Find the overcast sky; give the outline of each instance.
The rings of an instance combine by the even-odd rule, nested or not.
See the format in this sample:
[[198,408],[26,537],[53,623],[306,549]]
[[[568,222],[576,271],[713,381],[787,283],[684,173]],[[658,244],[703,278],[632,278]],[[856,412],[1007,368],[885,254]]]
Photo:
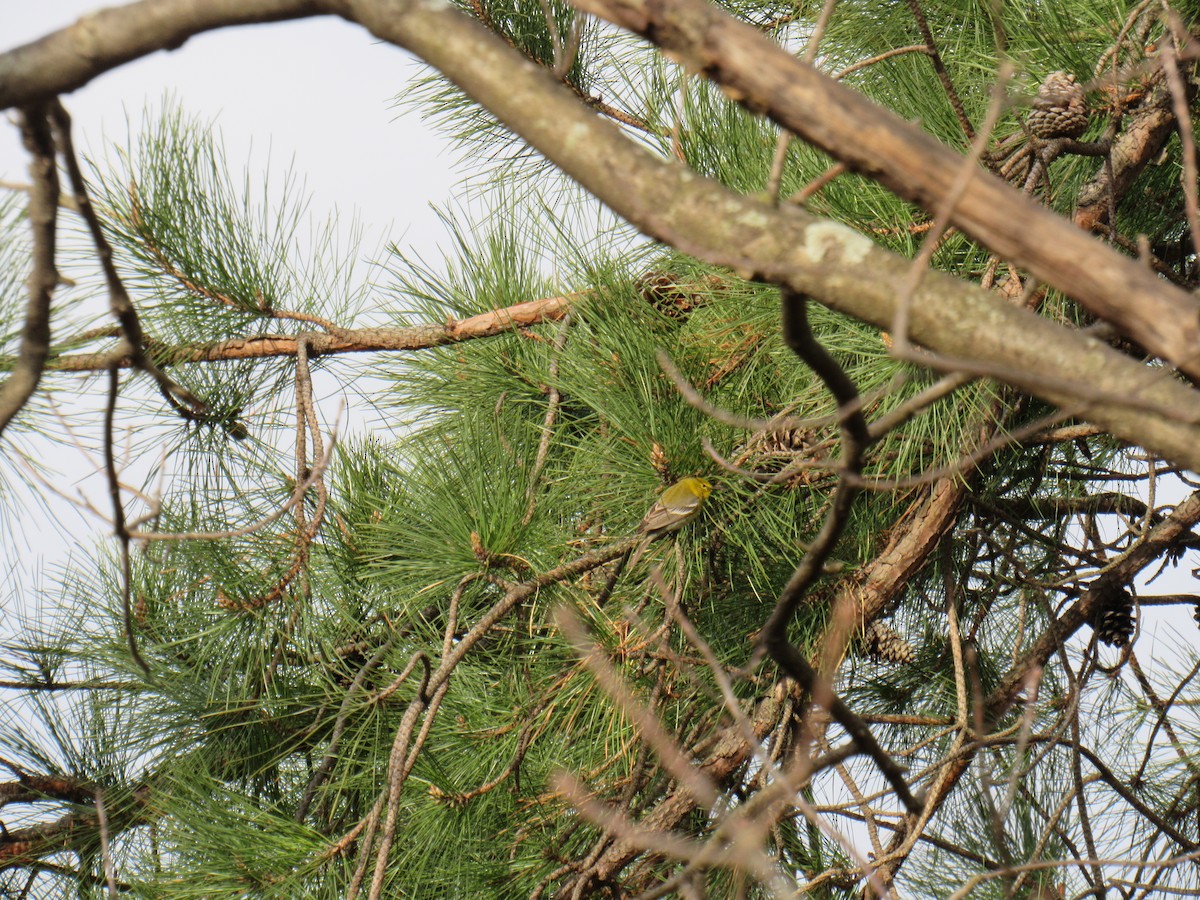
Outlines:
[[[451,170],[454,159],[438,136],[415,116],[395,109],[395,99],[422,69],[409,53],[374,39],[366,31],[332,16],[292,22],[221,30],[198,36],[173,52],[160,52],[111,71],[62,100],[74,119],[76,145],[84,154],[101,160],[127,141],[130,123],[140,124],[145,110],[160,110],[165,97],[171,96],[189,117],[217,124],[229,164],[238,172],[248,163],[251,172],[266,170],[280,176],[290,168],[305,183],[311,217],[319,223],[335,210],[345,220],[356,214],[366,230],[362,252],[372,254],[385,236],[431,261],[440,258],[439,245],[448,245],[445,229],[429,205],[448,201],[463,174]],[[31,501],[5,505],[20,520],[4,530],[15,537],[0,551],[0,583],[12,576],[27,586],[41,564],[61,561],[76,540],[85,548],[108,530],[104,524],[51,496],[49,512]],[[7,50],[44,36],[105,5],[90,0],[0,0],[0,50]],[[11,116],[0,124],[0,180],[28,183],[27,158]],[[63,455],[61,488],[72,493],[80,473],[89,471],[78,453],[59,447],[48,450]],[[0,592],[0,612],[12,597],[7,589]],[[332,420],[337,410],[322,411]]]
[[[184,111],[204,121],[216,120],[233,166],[245,161],[253,144],[257,164],[269,147],[275,172],[289,165],[306,177],[316,215],[335,207],[345,214],[357,211],[364,223],[381,229],[393,224],[393,237],[424,252],[433,248],[443,231],[428,203],[445,201],[458,177],[450,169],[452,158],[416,115],[400,115],[392,101],[419,70],[412,56],[335,17],[321,17],[292,22],[221,30],[197,36],[175,51],[159,53],[112,70],[63,100],[75,120],[77,145],[92,156],[102,156],[106,144],[126,142],[127,120],[138,123],[145,108],[159,109],[165,95],[174,95]],[[11,49],[69,24],[102,5],[88,0],[0,0],[0,49]],[[27,181],[27,159],[12,123],[0,129],[0,179]]]

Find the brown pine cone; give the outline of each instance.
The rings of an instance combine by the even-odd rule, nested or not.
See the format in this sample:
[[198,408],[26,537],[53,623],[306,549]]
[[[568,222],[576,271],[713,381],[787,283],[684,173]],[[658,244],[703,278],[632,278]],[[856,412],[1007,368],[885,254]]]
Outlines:
[[675,319],[685,319],[696,309],[712,301],[714,294],[727,286],[720,276],[708,275],[701,278],[689,278],[668,272],[650,271],[637,278],[636,286],[643,299],[664,316]]
[[872,621],[866,625],[861,637],[862,644],[870,656],[880,661],[905,665],[912,664],[916,657],[914,648],[897,632],[887,624],[877,621]]
[[1057,71],[1049,74],[1042,83],[1032,104],[1032,110],[1027,121],[1030,132],[1039,138],[1050,139],[1067,137],[1076,139],[1086,130],[1088,123],[1088,112],[1083,87],[1076,83],[1075,75]]
[[1123,647],[1129,644],[1135,629],[1134,606],[1133,599],[1128,590],[1122,585],[1105,585],[1100,588],[1092,588],[1092,591],[1100,591],[1096,597],[1097,604],[1093,611],[1091,622],[1097,638],[1110,646]]
[[802,427],[789,428],[785,426],[779,426],[755,433],[739,448],[735,457],[738,465],[745,465],[754,470],[762,472],[778,471],[801,456],[811,451],[817,434],[811,429]]
[[812,429],[800,428],[779,428],[758,433],[748,442],[747,449],[755,453],[766,455],[793,455],[806,451],[812,444],[814,436]]

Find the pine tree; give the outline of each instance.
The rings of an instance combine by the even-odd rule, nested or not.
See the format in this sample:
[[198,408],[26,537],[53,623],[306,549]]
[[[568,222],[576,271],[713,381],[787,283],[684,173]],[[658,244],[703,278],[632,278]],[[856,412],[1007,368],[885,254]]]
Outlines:
[[[0,53],[0,100],[16,108],[32,156],[45,162],[24,221],[14,203],[0,207],[0,309],[5,310],[2,438],[19,448],[53,432],[48,393],[73,394],[108,430],[135,422],[134,460],[101,447],[118,502],[112,541],[56,580],[56,614],[30,625],[2,656],[14,715],[0,722],[1,805],[17,812],[0,830],[0,885],[15,895],[324,897],[843,896],[1142,896],[1195,890],[1194,638],[1153,638],[1154,613],[1197,605],[1192,594],[1146,595],[1149,575],[1186,566],[1200,512],[1187,470],[1197,468],[1195,359],[1174,349],[1190,335],[1187,315],[1153,328],[1153,310],[1195,311],[1194,174],[1193,7],[1131,3],[899,4],[724,3],[721,13],[688,0],[576,6],[647,34],[652,44],[555,0],[474,0],[461,10],[360,3],[332,10],[427,57],[429,77],[403,95],[456,140],[487,215],[445,214],[457,244],[445,261],[415,258],[396,246],[362,278],[346,265],[366,252],[332,225],[302,247],[295,188],[252,190],[230,168],[212,131],[176,108],[146,123],[108,164],[77,172],[58,86],[4,80],[58,78],[42,58]],[[807,125],[771,46],[782,48],[877,105],[873,130],[846,144],[829,105]],[[38,301],[54,290],[54,218],[77,215],[96,230],[85,260],[113,250],[113,268],[55,298],[56,342],[39,356]],[[640,549],[639,523],[664,488],[692,475],[715,486],[696,519]],[[331,438],[324,384],[352,387],[389,428]],[[957,168],[900,177],[918,143],[902,119],[956,152]],[[98,45],[115,49],[143,12],[129,6],[91,24]],[[1031,246],[993,220],[1004,212],[1062,244]],[[247,3],[237,22],[280,16]],[[94,297],[111,296],[113,314],[89,315]],[[956,176],[987,171],[954,197]],[[59,177],[75,208],[57,212]],[[981,209],[983,183],[1003,209]],[[554,119],[573,103],[588,120]],[[761,45],[753,66],[733,51]],[[1128,310],[1108,302],[1126,284]]]

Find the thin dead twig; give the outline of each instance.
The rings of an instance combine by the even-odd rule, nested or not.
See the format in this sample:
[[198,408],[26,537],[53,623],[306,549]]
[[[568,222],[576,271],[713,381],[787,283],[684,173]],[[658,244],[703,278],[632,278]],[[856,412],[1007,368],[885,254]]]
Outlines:
[[[975,134],[960,98],[957,93],[938,49],[931,29],[918,0],[905,0],[917,23],[935,71],[968,141],[975,140]],[[985,128],[986,132],[991,128]]]
[[31,157],[30,169],[33,179],[27,213],[32,232],[32,266],[27,281],[29,296],[26,308],[19,352],[9,376],[0,386],[0,435],[37,389],[49,355],[51,336],[51,301],[59,280],[56,264],[57,199],[60,191],[55,160],[55,144],[44,107],[38,106],[21,110],[20,121],[23,142]]
[[[915,815],[923,805],[914,797],[905,780],[903,771],[878,743],[868,727],[835,693],[788,638],[787,629],[801,601],[820,574],[848,519],[857,488],[843,476],[839,478],[830,509],[816,537],[784,588],[759,637],[759,650],[770,654],[785,672],[819,705],[826,707],[863,751],[872,758],[905,806]],[[858,395],[853,383],[813,336],[807,318],[807,298],[786,288],[782,295],[784,337],[789,346],[824,382],[841,408],[854,403]],[[841,423],[843,449],[842,464],[846,471],[857,472],[870,439],[867,423],[861,412],[850,412]]]
[[1194,251],[1200,255],[1200,204],[1197,197],[1197,185],[1198,175],[1197,154],[1190,112],[1190,101],[1187,88],[1179,69],[1179,62],[1181,51],[1189,41],[1188,33],[1176,12],[1163,0],[1162,4],[1169,24],[1171,42],[1164,42],[1160,50],[1160,60],[1171,96],[1173,110],[1181,143],[1183,165],[1181,175],[1181,184],[1184,197],[1185,211]]
[[839,71],[832,76],[834,80],[841,80],[850,74],[891,58],[915,52],[933,56],[935,51],[925,44],[911,45],[892,49],[852,64]]
[[185,418],[197,418],[207,412],[207,405],[164,373],[146,352],[147,343],[137,311],[116,269],[112,249],[106,238],[93,204],[74,149],[71,133],[71,119],[62,103],[56,99],[49,109],[49,116],[80,213],[85,222],[108,287],[111,311],[120,326],[132,365],[149,375],[154,381],[165,399]]
[[1130,667],[1158,716],[1146,741],[1146,750],[1140,766],[1132,779],[1133,784],[1141,783],[1151,757],[1155,739],[1160,728],[1165,730],[1172,745],[1183,762],[1190,768],[1194,769],[1195,765],[1175,731],[1168,717],[1171,708],[1184,689],[1200,671],[1200,659],[1196,662],[1186,676],[1182,678],[1166,701],[1160,699],[1142,670],[1135,655],[1131,654]]
[[303,822],[314,797],[332,770],[336,754],[349,719],[352,701],[358,696],[368,675],[378,667],[400,637],[398,630],[383,643],[359,670],[344,695],[324,756],[309,781],[294,814],[294,821]]
[[993,879],[1030,872],[1079,865],[1084,865],[1098,869],[1104,866],[1119,866],[1129,868],[1140,866],[1156,869],[1173,867],[1200,858],[1200,851],[1194,851],[1160,861],[1150,861],[1116,858],[1100,858],[1094,857],[1079,859],[1055,860],[1046,860],[999,867],[973,876],[951,895],[947,900],[966,900],[977,886]]
[[111,848],[111,840],[107,810],[103,790],[98,788],[95,793],[94,798],[105,883],[109,900],[115,900],[118,896],[118,888]]
[[123,500],[116,466],[114,446],[115,411],[120,388],[119,370],[113,367],[109,373],[108,399],[105,409],[103,431],[103,453],[113,515],[112,521],[114,532],[119,544],[121,576],[120,586],[123,627],[130,656],[148,678],[151,674],[150,667],[140,653],[134,628],[131,599],[132,585],[132,571],[130,547],[131,536],[127,527]]
[[[1005,104],[1005,88],[1013,73],[1012,64],[1005,62],[1001,66],[991,90],[991,99],[979,133],[973,134],[970,124],[963,116],[961,123],[971,142],[970,151],[963,159],[954,181],[936,210],[932,227],[922,243],[921,249],[910,265],[908,275],[897,304],[892,330],[893,354],[899,358],[928,364],[924,359],[917,359],[909,341],[908,330],[911,304],[935,251],[952,219],[955,209],[976,176],[978,165]],[[920,23],[925,21],[917,0],[906,0]],[[926,33],[926,40],[932,48],[932,36]],[[928,33],[928,24],[923,24],[923,30]]]
[[159,541],[206,540],[221,540],[242,537],[263,529],[280,518],[303,501],[308,489],[319,481],[330,463],[336,448],[336,431],[331,435],[329,445],[323,456],[314,463],[305,479],[297,484],[290,498],[276,510],[251,524],[235,529],[217,532],[131,532],[130,538],[140,542]]
[[[853,843],[828,822],[821,818],[799,790],[818,769],[811,755],[798,763],[799,771],[792,770],[780,771],[772,758],[764,752],[761,741],[756,736],[753,724],[743,710],[733,690],[731,681],[711,648],[683,611],[676,593],[668,590],[660,576],[656,581],[670,617],[676,622],[687,639],[701,654],[711,675],[717,682],[726,709],[734,719],[748,745],[756,749],[756,756],[770,782],[789,792],[791,801],[799,808],[806,819],[837,843],[868,877],[869,881],[880,896],[886,896],[887,888],[873,876],[869,860],[863,858]],[[830,751],[825,761],[843,771],[842,760],[834,751]]]
[[714,810],[721,795],[712,782],[693,766],[654,714],[636,699],[625,682],[589,638],[577,618],[561,606],[556,615],[557,625],[567,636],[601,687],[627,715],[635,721],[642,739],[646,741],[659,757],[667,771],[684,787],[695,801],[710,811]]
[[[778,203],[788,150],[794,137],[788,130],[781,130],[778,135],[766,186],[765,191],[769,201],[774,204]],[[813,66],[818,52],[820,43],[838,0],[825,0],[821,10],[809,36],[802,62]]]
[[[637,544],[640,538],[635,536],[623,541],[618,541],[520,583],[511,584],[486,573],[475,573],[464,579],[451,598],[451,613],[445,632],[442,660],[421,691],[410,703],[397,730],[388,769],[388,782],[377,801],[378,815],[387,810],[384,832],[375,851],[375,870],[369,896],[374,900],[379,897],[386,870],[387,857],[394,838],[400,793],[423,739],[419,734],[415,742],[411,736],[418,720],[424,717],[422,734],[426,734],[455,669],[468,652],[504,617],[520,603],[549,585],[578,577],[620,556]],[[457,636],[458,598],[468,583],[480,579],[488,580],[503,588],[505,594],[464,634]],[[366,856],[372,848],[366,843],[361,853]],[[367,863],[360,858],[359,865],[364,872]],[[347,897],[358,894],[356,887]]]
[[532,521],[535,509],[537,485],[546,461],[561,400],[561,393],[557,385],[561,358],[568,337],[570,324],[570,311],[560,320],[559,329],[554,342],[548,374],[549,382],[547,407],[542,426],[542,433],[535,456],[534,463],[530,473],[527,491],[527,509],[521,521],[523,526]]

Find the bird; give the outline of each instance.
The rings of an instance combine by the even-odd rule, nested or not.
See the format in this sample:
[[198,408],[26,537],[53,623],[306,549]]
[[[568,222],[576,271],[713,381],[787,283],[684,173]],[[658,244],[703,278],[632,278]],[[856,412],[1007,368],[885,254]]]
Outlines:
[[698,477],[687,477],[666,488],[640,522],[638,532],[653,538],[679,530],[699,514],[705,501],[712,492],[712,484],[705,479]]
[[630,562],[630,567],[635,567],[651,542],[660,537],[679,530],[698,516],[712,491],[712,484],[702,477],[686,477],[665,489],[640,522],[637,532],[645,536]]
[[598,596],[596,602],[601,606],[608,600],[618,580],[628,565],[636,566],[651,542],[660,537],[677,531],[699,515],[707,498],[712,493],[712,484],[705,479],[698,477],[687,477],[666,488],[640,522],[637,531],[644,537],[636,546],[625,550],[617,561]]

